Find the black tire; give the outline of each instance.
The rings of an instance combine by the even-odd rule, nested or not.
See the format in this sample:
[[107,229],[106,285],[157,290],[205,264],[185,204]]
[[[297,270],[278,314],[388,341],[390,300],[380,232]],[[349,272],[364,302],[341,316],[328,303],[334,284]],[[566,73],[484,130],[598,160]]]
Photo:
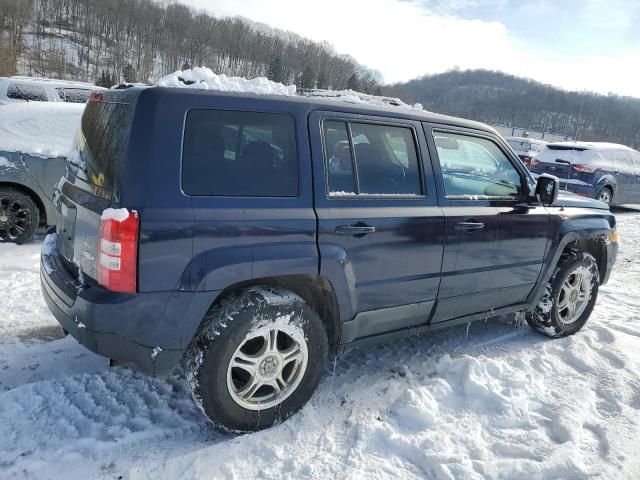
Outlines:
[[[563,253],[557,266],[546,287],[545,294],[533,311],[526,314],[527,321],[531,327],[543,334],[553,338],[559,338],[574,334],[582,328],[592,313],[597,298],[599,286],[599,275],[597,263],[594,257],[587,252],[575,250],[570,250]],[[586,306],[580,315],[573,321],[566,323],[562,318],[562,314],[558,312],[558,303],[563,295],[567,295],[562,290],[566,280],[577,272],[587,273],[580,269],[586,269],[590,275],[590,288],[584,287],[589,291]]]
[[12,242],[18,244],[22,244],[31,240],[39,224],[40,218],[39,211],[35,202],[30,196],[10,187],[0,187],[0,242]]
[[613,192],[611,188],[607,186],[606,186],[602,188],[601,188],[596,195],[596,199],[604,202],[610,205],[612,203],[613,199]]
[[[205,317],[202,327],[187,350],[183,363],[185,374],[194,399],[206,416],[219,428],[230,431],[246,432],[263,429],[288,418],[305,405],[317,387],[323,374],[328,353],[328,344],[326,332],[320,318],[300,297],[283,288],[255,287],[231,295],[213,307]],[[252,341],[247,339],[261,329],[276,328],[294,328],[299,330],[308,355],[305,369],[298,372],[299,384],[288,390],[283,388],[283,392],[289,392],[279,404],[263,410],[258,402],[257,409],[244,408],[234,397],[228,382],[228,375],[235,371],[230,368],[232,359],[237,359],[238,349]]]

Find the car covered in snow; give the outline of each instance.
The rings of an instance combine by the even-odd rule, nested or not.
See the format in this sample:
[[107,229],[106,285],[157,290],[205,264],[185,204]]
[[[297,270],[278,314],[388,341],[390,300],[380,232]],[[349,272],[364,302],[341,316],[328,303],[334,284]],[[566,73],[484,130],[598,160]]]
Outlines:
[[[514,314],[551,338],[575,334],[591,315],[600,285],[608,281],[617,253],[616,219],[604,202],[559,193],[558,178],[544,174],[535,180],[497,131],[481,123],[425,112],[415,107],[381,105],[357,100],[351,94],[330,98],[269,94],[258,81],[255,93],[217,91],[205,88],[183,88],[175,78],[172,86],[112,90],[92,95],[83,116],[73,161],[56,189],[57,224],[43,243],[40,280],[46,303],[66,332],[93,351],[153,375],[166,376],[181,364],[195,400],[214,425],[239,432],[265,428],[294,414],[309,400],[324,374],[329,356],[354,348],[499,315]],[[221,78],[210,78],[217,88]]]
[[56,211],[52,201],[54,187],[66,168],[66,155],[71,149],[74,137],[79,127],[84,105],[67,103],[24,102],[0,105],[0,242],[24,243],[30,240],[39,226],[55,225]]
[[640,203],[640,152],[623,145],[597,142],[560,142],[548,144],[546,149],[539,154],[531,165],[530,170],[536,174],[548,173],[555,175],[560,179],[561,187],[578,195],[597,199],[606,203],[615,205]]
[[539,153],[545,150],[548,143],[547,141],[526,137],[505,137],[505,139],[519,157],[528,168],[537,163],[536,157]]
[[94,90],[100,90],[101,88],[88,83],[42,78],[37,78],[21,76],[14,76],[10,77],[0,77],[0,104],[18,102],[47,102],[86,103],[90,93]]

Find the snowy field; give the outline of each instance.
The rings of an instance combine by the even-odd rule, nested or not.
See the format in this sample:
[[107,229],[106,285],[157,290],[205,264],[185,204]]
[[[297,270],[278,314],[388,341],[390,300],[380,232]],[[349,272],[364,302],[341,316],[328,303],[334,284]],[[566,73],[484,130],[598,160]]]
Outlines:
[[40,297],[38,269],[39,241],[26,246],[0,245],[0,478],[111,479],[279,478],[384,479],[576,478],[640,479],[640,269],[640,213],[621,213],[618,218],[622,245],[616,268],[609,284],[602,289],[594,314],[584,330],[573,337],[552,341],[529,330],[495,320],[444,330],[365,351],[353,351],[332,363],[311,403],[289,421],[264,432],[239,436],[215,433],[194,407],[179,376],[167,381],[147,378],[126,368],[108,368],[106,360],[90,353],[70,338],[65,338]]

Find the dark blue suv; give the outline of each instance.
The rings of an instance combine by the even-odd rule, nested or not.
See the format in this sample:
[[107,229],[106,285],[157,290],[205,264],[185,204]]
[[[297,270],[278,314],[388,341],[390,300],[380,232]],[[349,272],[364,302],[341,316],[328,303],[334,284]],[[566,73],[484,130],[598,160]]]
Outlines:
[[556,176],[560,179],[561,187],[578,195],[597,199],[609,204],[640,204],[640,153],[624,145],[595,142],[560,142],[550,144],[530,162],[530,170],[536,174],[548,173]]
[[93,351],[155,375],[167,375],[181,364],[197,402],[214,424],[238,431],[261,429],[293,414],[307,402],[322,377],[328,355],[359,346],[507,313],[517,313],[539,331],[555,338],[574,333],[586,323],[595,303],[599,285],[607,281],[617,253],[615,218],[604,203],[575,196],[558,197],[558,179],[544,174],[536,182],[497,132],[482,124],[405,108],[355,104],[319,98],[273,96],[155,87],[93,93],[83,116],[76,154],[54,193],[59,221],[43,245],[41,276],[45,301],[66,332]]

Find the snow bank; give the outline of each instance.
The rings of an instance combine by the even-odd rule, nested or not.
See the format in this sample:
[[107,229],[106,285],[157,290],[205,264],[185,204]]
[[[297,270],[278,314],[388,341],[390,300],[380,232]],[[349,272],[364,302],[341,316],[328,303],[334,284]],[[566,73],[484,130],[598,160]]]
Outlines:
[[177,71],[162,78],[156,83],[159,87],[169,87],[206,89],[230,92],[247,92],[262,95],[270,94],[277,95],[292,96],[296,94],[296,85],[291,85],[286,86],[281,83],[274,82],[264,77],[260,77],[252,79],[248,79],[241,77],[228,77],[223,74],[219,75],[214,73],[211,69],[203,67],[199,67],[188,70]]
[[13,103],[0,106],[0,151],[28,153],[37,156],[50,157],[65,156],[71,148],[76,133],[79,127],[84,105],[79,104],[44,102],[27,102],[23,103]]

